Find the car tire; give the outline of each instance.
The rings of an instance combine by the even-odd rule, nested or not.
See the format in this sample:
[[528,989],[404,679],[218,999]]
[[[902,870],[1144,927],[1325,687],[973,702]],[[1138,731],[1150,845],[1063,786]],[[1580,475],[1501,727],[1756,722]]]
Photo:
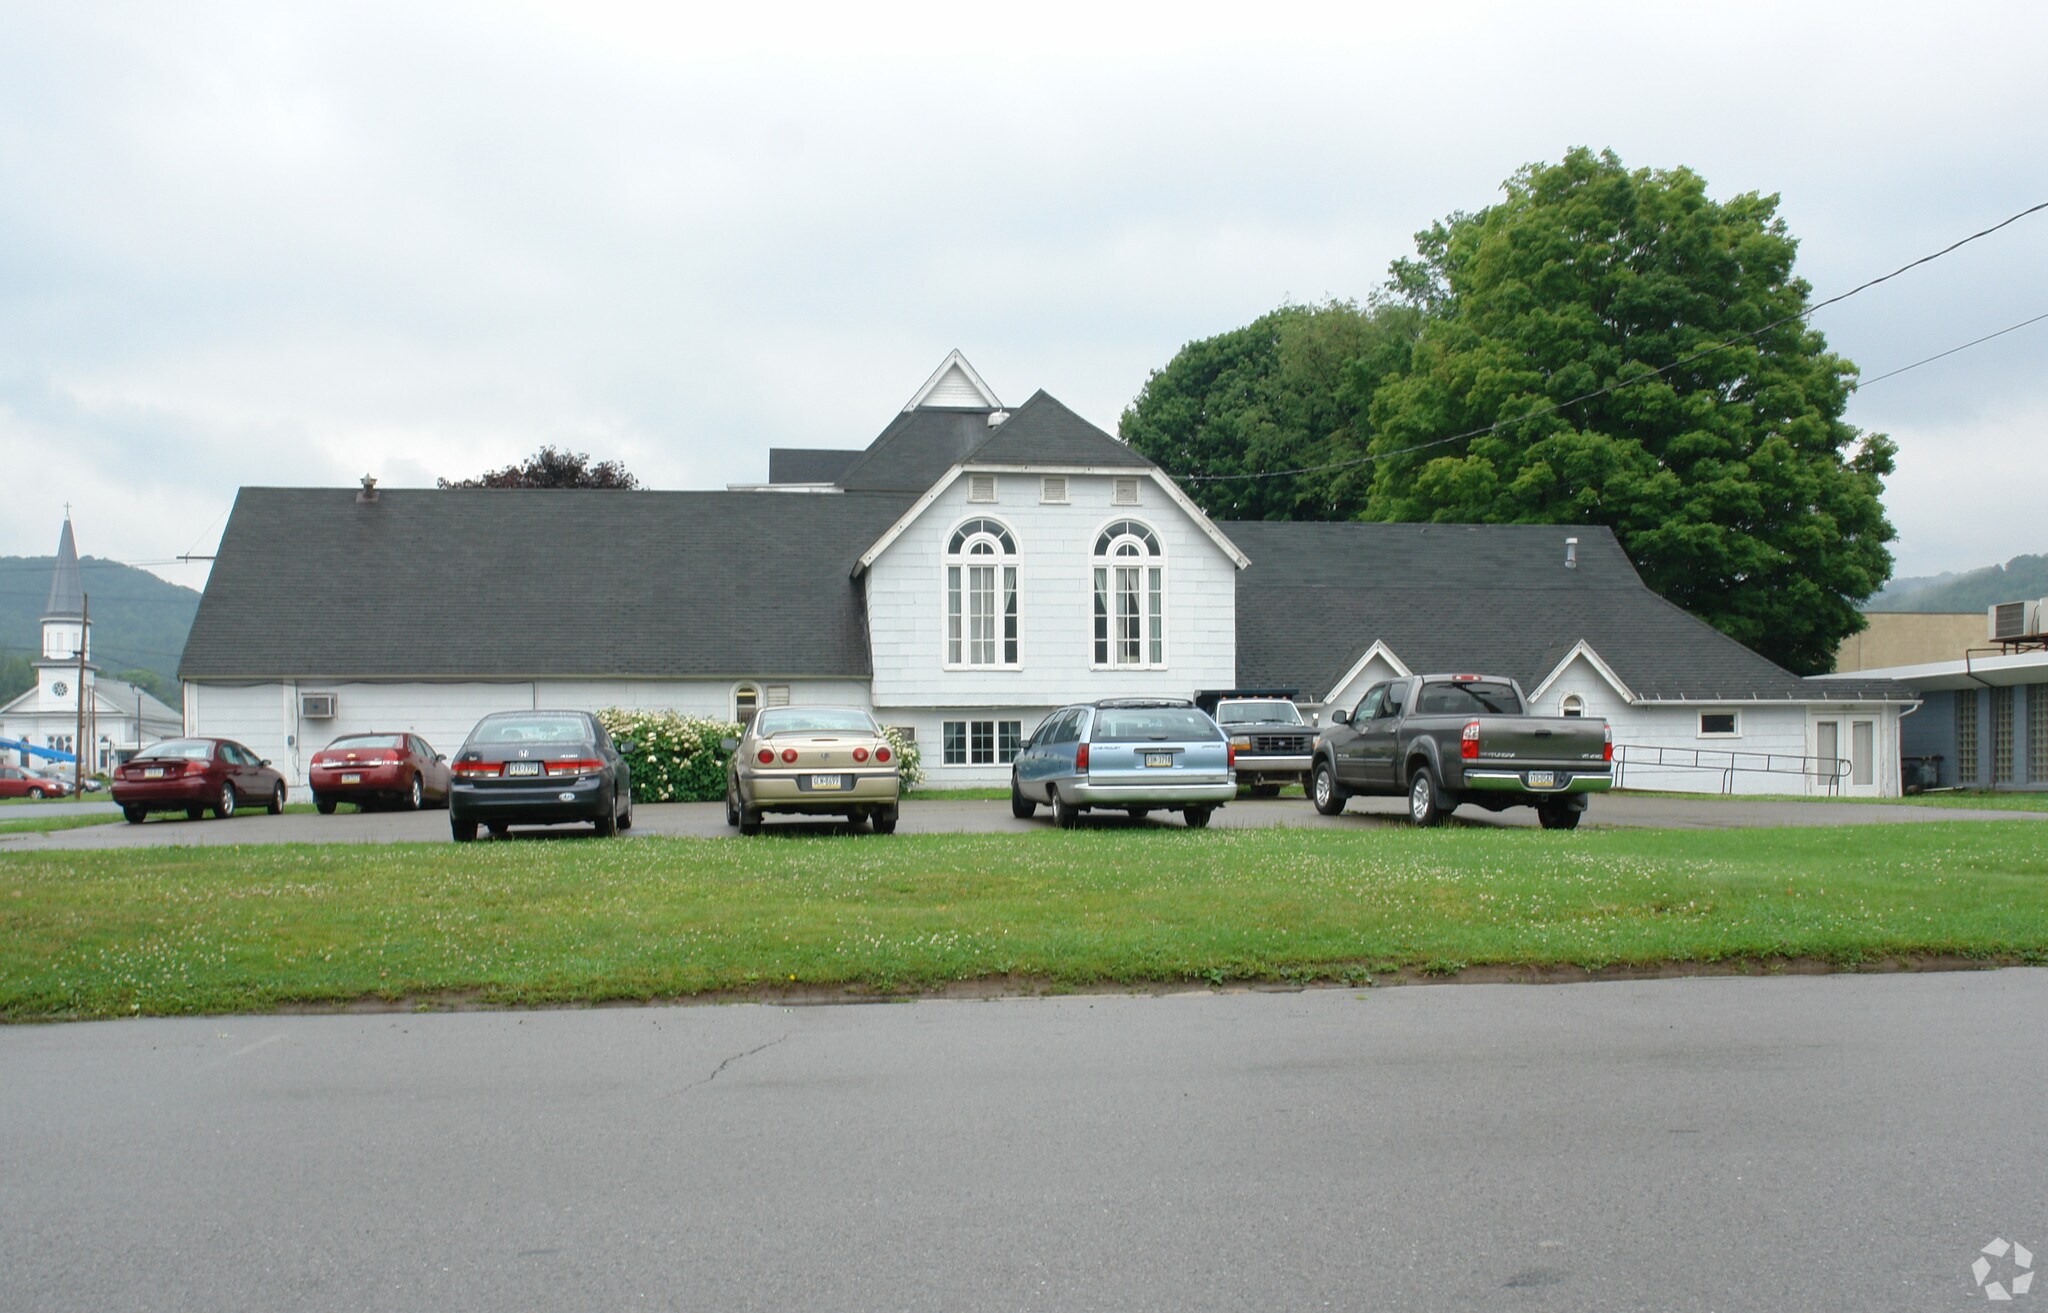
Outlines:
[[27,791],[26,796],[30,799],[36,801],[42,801],[46,796],[45,791],[38,787],[31,786]]
[[1059,828],[1070,830],[1075,827],[1083,811],[1078,805],[1067,800],[1054,785],[1050,792],[1054,822]]
[[206,814],[206,808],[202,805],[186,806],[185,815],[189,821],[198,821],[204,818]]
[[478,823],[473,820],[458,820],[451,816],[450,823],[451,835],[454,842],[465,843],[476,841],[478,833]]
[[332,815],[337,809],[337,800],[332,797],[326,795],[314,794],[314,804],[317,812],[322,815]]
[[1209,826],[1213,813],[1213,808],[1205,806],[1186,808],[1183,813],[1186,826],[1191,829],[1202,829]]
[[1417,828],[1429,828],[1438,825],[1446,813],[1433,771],[1426,764],[1417,768],[1410,777],[1408,793],[1408,809],[1410,822]]
[[727,826],[738,827],[741,821],[741,813],[737,790],[737,785],[735,781],[729,780],[725,798],[725,817]]
[[742,836],[752,836],[759,835],[763,829],[762,813],[760,809],[741,802],[737,828]]
[[1266,799],[1277,797],[1283,785],[1269,782],[1263,782],[1251,786],[1249,791],[1252,797]]
[[272,815],[281,815],[285,807],[286,795],[286,789],[283,783],[279,782],[274,788],[267,804],[267,812]]
[[1337,780],[1329,761],[1318,761],[1314,767],[1310,788],[1310,797],[1319,813],[1326,816],[1334,816],[1343,812],[1350,793]]
[[422,808],[424,801],[424,791],[422,777],[416,772],[411,779],[409,791],[401,803],[407,811],[418,811]]
[[603,838],[616,837],[619,831],[616,796],[614,797],[594,821],[594,829],[597,836]]
[[1011,806],[1013,818],[1027,820],[1035,816],[1038,804],[1022,794],[1018,778],[1013,770],[1011,786]]
[[232,782],[223,784],[220,796],[212,809],[217,819],[230,819],[235,813],[238,801]]
[[871,821],[875,833],[879,835],[889,835],[896,831],[900,811],[896,805],[872,812]]
[[141,806],[129,805],[122,808],[123,814],[126,821],[131,824],[142,824],[147,816],[147,810]]
[[500,841],[509,839],[509,823],[498,822],[500,823],[488,823],[486,828],[492,840]]
[[629,787],[624,800],[624,806],[619,816],[618,827],[620,831],[628,831],[632,828],[633,820],[633,801]]
[[1142,821],[1149,817],[1154,809],[1147,807],[1135,807],[1126,809],[1129,817],[1134,821]]
[[1576,828],[1583,813],[1582,809],[1571,806],[1563,802],[1546,802],[1539,805],[1537,809],[1540,826],[1545,829],[1572,830]]

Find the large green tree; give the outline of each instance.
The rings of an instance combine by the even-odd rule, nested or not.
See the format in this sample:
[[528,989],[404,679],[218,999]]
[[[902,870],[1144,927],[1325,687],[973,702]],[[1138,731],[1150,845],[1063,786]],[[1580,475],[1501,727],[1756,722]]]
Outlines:
[[439,478],[436,485],[443,489],[559,489],[566,488],[636,490],[639,482],[621,463],[609,460],[593,464],[588,453],[576,453],[546,445],[524,461],[466,479]]
[[1390,292],[1428,317],[1406,372],[1376,389],[1367,413],[1373,478],[1364,518],[1401,521],[1602,523],[1612,527],[1651,588],[1795,672],[1827,671],[1839,641],[1862,626],[1856,605],[1889,577],[1892,530],[1878,499],[1895,450],[1885,436],[1861,433],[1841,419],[1856,372],[1803,319],[1811,289],[1792,273],[1796,243],[1777,214],[1777,197],[1746,194],[1716,203],[1691,170],[1627,170],[1614,155],[1575,149],[1556,165],[1530,165],[1509,181],[1501,204],[1441,221],[1418,236],[1418,258],[1396,263]]
[[1377,384],[1404,367],[1421,315],[1404,305],[1363,309],[1349,302],[1284,306],[1239,329],[1187,344],[1163,369],[1154,372],[1119,422],[1120,437],[1174,476],[1201,475],[1182,486],[1211,517],[1242,519],[1348,519],[1365,508],[1370,476],[1362,466],[1281,478],[1241,476],[1307,468],[1357,458],[1363,451],[1359,422]]

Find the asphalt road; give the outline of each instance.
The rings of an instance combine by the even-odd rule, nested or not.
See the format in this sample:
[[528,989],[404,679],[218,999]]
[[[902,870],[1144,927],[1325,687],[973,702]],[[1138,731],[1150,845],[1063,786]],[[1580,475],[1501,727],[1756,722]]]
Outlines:
[[[1976,973],[1019,999],[796,1008],[750,1005],[581,1011],[160,1020],[0,1029],[0,1307],[11,1310],[981,1309],[1927,1309],[1983,1307],[1969,1266],[1995,1236],[2048,1256],[2047,970]],[[1986,1278],[2018,1273],[2009,1255]]]
[[[393,812],[271,816],[256,808],[226,820],[189,821],[178,815],[158,816],[139,826],[120,823],[39,834],[0,835],[0,852],[38,850],[79,851],[143,846],[248,843],[449,841],[446,812],[397,813]],[[1827,802],[1769,802],[1722,798],[1609,795],[1593,799],[1582,827],[1612,826],[1699,829],[1926,822],[1956,820],[2048,820],[2048,813],[1938,808],[1900,804]],[[1405,799],[1354,797],[1341,817],[1322,818],[1306,800],[1296,799],[1237,801],[1217,811],[1212,824],[1223,827],[1283,826],[1338,829],[1405,825]],[[1006,801],[912,800],[903,806],[898,833],[1024,833],[1051,827],[1049,808],[1028,822],[1012,818]],[[633,834],[705,837],[736,836],[724,822],[722,804],[637,804]],[[1491,813],[1467,806],[1452,817],[1453,825],[1533,827],[1537,820],[1531,808]],[[1181,828],[1179,816],[1160,812],[1140,822],[1114,812],[1088,815],[1083,826]],[[770,818],[767,833],[785,835],[833,833],[843,827],[833,821]],[[581,826],[514,831],[515,840],[590,834]],[[44,803],[36,815],[57,805]]]

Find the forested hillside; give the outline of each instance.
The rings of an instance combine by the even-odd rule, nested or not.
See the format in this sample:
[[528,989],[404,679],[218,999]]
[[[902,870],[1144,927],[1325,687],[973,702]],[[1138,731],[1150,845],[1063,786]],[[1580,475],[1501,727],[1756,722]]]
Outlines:
[[1996,603],[2048,597],[2048,554],[2018,556],[2004,564],[1961,573],[1894,580],[1867,604],[1866,610],[1886,612],[1976,612]]
[[[80,562],[81,580],[91,608],[93,660],[104,676],[129,678],[132,671],[147,672],[148,677],[135,680],[176,706],[175,670],[201,596],[197,591],[168,582],[147,571],[112,561],[85,556]],[[33,684],[33,662],[40,652],[40,621],[49,593],[55,558],[45,557],[0,557],[0,702],[9,699]]]

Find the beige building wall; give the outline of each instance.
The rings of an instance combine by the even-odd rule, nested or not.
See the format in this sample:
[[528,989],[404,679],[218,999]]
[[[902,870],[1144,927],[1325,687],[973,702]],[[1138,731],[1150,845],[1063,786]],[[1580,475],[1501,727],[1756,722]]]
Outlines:
[[1845,640],[1838,650],[1834,670],[1840,673],[1963,659],[1968,648],[1987,646],[1987,620],[1984,612],[1956,613],[1864,613],[1869,627]]

